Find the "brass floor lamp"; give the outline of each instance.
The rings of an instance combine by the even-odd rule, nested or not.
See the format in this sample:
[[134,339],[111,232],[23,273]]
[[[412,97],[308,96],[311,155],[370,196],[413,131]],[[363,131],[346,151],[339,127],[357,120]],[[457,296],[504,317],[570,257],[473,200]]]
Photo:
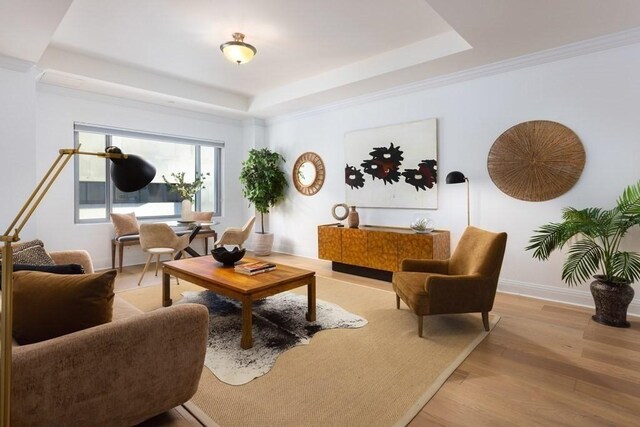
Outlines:
[[71,158],[75,155],[89,155],[107,158],[112,161],[111,170],[112,181],[117,188],[125,192],[136,191],[148,185],[155,176],[156,171],[153,166],[138,156],[125,154],[117,147],[106,147],[105,152],[85,152],[79,151],[80,147],[73,149],[61,149],[56,159],[45,175],[38,184],[14,219],[0,239],[4,244],[2,251],[2,307],[0,337],[2,364],[0,368],[0,377],[2,396],[0,400],[0,427],[9,427],[11,419],[10,413],[11,405],[12,338],[13,294],[13,262],[12,243],[18,242],[20,233],[50,188]]
[[446,184],[457,184],[466,182],[467,198],[467,219],[468,227],[470,224],[470,208],[469,185],[469,180],[462,172],[458,171],[451,171],[446,177]]

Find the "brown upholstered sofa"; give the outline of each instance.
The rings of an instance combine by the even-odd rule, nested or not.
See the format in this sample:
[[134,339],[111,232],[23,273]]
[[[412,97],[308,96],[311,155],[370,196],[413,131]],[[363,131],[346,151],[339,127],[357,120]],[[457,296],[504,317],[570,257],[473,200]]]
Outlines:
[[[11,415],[13,426],[67,425],[80,426],[127,426],[134,425],[183,403],[192,397],[196,391],[203,367],[208,329],[208,315],[206,307],[190,304],[185,304],[143,313],[115,295],[112,322],[34,344],[13,347],[13,361]],[[66,251],[49,253],[58,264],[75,263],[83,265],[86,273],[94,272],[91,260],[86,251]]]

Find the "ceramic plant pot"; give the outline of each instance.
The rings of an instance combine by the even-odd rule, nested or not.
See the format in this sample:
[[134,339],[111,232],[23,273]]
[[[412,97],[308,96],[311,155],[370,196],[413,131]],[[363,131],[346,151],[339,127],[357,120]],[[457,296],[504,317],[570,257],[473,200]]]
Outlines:
[[254,233],[253,238],[254,254],[258,256],[266,256],[271,254],[273,243],[274,237],[273,233]]
[[592,316],[593,320],[604,325],[616,327],[629,327],[630,323],[626,319],[627,309],[632,300],[635,292],[628,282],[610,282],[603,280],[603,276],[594,276],[595,280],[590,284],[590,288],[596,307],[596,314]]

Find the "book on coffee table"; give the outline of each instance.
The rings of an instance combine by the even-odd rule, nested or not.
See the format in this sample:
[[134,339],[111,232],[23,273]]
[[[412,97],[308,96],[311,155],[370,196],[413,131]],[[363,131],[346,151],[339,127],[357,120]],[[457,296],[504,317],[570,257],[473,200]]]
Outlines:
[[244,274],[251,275],[262,273],[274,270],[277,266],[275,264],[264,262],[251,262],[253,263],[240,264],[235,266],[234,269],[236,272]]

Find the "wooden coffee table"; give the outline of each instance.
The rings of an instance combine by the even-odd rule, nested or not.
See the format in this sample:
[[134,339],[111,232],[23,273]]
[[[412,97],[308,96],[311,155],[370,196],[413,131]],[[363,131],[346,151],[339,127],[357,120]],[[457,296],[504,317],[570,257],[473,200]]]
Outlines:
[[[169,283],[170,275],[190,282],[219,294],[238,300],[242,302],[242,327],[241,348],[247,349],[252,347],[252,302],[289,290],[306,285],[308,293],[308,310],[305,317],[309,321],[315,321],[316,315],[316,291],[315,272],[301,269],[281,264],[276,264],[276,269],[271,271],[250,276],[235,272],[233,267],[225,267],[211,257],[205,256],[167,262],[163,263],[163,284],[162,291],[163,307],[172,305]],[[241,262],[254,262],[259,260],[245,257]]]

